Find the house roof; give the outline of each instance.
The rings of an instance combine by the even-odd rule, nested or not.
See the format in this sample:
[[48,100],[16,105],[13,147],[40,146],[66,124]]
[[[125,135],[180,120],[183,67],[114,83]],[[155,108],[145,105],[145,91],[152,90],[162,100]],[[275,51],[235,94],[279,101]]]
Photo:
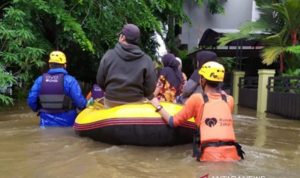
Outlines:
[[[223,37],[225,33],[236,33],[240,31],[237,29],[214,29],[208,28],[203,34],[203,35],[198,45],[200,48],[211,47],[217,47],[219,38]],[[262,46],[262,44],[257,40],[252,40],[242,39],[238,39],[240,40],[235,40],[227,44],[227,46],[250,46],[254,47],[258,46]],[[252,33],[254,34],[262,34],[264,33],[258,32]]]
[[[229,43],[225,46],[219,46],[218,42],[219,38],[223,37],[225,33],[235,33],[240,31],[237,29],[216,29],[208,28],[203,34],[202,38],[201,39],[198,44],[198,49],[197,49],[189,54],[189,56],[193,56],[199,51],[204,50],[208,50],[216,52],[219,57],[230,57],[228,56],[235,57],[259,57],[259,54],[263,46],[260,41],[256,40],[251,40],[243,39],[235,40]],[[252,35],[259,34],[264,34],[266,33],[256,32]]]

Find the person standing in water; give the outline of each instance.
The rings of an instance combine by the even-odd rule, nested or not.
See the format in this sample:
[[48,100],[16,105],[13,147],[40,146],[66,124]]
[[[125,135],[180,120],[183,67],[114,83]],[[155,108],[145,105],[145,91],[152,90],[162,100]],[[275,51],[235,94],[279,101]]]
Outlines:
[[155,98],[151,100],[152,105],[156,108],[156,110],[168,124],[170,127],[174,127],[178,126],[190,118],[194,117],[197,128],[197,134],[195,134],[194,143],[194,156],[201,161],[236,161],[244,158],[243,156],[244,152],[242,151],[241,147],[236,141],[233,125],[233,120],[232,115],[234,104],[233,97],[221,91],[219,85],[224,79],[225,71],[224,66],[216,62],[208,62],[203,65],[199,71],[200,78],[199,83],[203,90],[203,94],[199,93],[193,94],[186,102],[181,111],[172,116],[160,105],[158,99]]
[[27,102],[30,108],[35,112],[39,112],[40,120],[40,127],[46,127],[53,126],[64,127],[73,126],[77,113],[76,108],[80,109],[84,109],[86,105],[86,100],[82,94],[81,89],[76,79],[72,76],[66,71],[67,63],[66,57],[64,53],[60,51],[54,51],[50,53],[49,68],[48,72],[37,78],[34,83],[28,95]]
[[98,70],[97,75],[97,83],[104,91],[104,106],[108,108],[128,103],[138,102],[142,102],[146,99],[152,99],[156,84],[156,76],[152,61],[150,57],[142,51],[138,45],[138,43],[140,36],[140,30],[136,25],[132,24],[126,24],[122,29],[119,35],[119,40],[113,49],[108,50],[104,55],[101,60]]

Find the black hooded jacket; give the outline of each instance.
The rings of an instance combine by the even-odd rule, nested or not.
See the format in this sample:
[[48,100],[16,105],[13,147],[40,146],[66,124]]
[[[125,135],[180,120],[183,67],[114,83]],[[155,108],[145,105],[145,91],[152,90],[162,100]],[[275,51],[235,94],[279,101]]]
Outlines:
[[149,56],[144,53],[137,45],[117,43],[114,48],[107,51],[102,58],[98,69],[97,78],[97,82],[100,87],[105,91],[105,97],[111,100],[127,102],[133,102],[141,100],[145,97],[151,99],[156,86],[156,76],[154,68],[152,61]]

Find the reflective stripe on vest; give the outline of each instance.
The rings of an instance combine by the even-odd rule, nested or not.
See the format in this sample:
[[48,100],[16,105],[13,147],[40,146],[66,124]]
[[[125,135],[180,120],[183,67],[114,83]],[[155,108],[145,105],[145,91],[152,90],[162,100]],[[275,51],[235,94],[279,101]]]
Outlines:
[[63,112],[69,109],[70,109],[71,104],[72,104],[70,99],[64,93],[64,74],[55,74],[53,75],[46,73],[42,75],[42,81],[39,99],[41,106],[41,107],[40,111],[45,112],[52,113]]

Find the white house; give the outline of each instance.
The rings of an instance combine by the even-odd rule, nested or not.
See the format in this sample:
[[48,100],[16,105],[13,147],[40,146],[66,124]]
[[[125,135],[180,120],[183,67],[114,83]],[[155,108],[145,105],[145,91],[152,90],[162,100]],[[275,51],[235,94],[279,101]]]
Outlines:
[[248,21],[255,20],[258,18],[258,12],[256,8],[255,0],[230,0],[224,1],[224,5],[225,13],[223,14],[214,14],[213,16],[205,5],[199,8],[195,1],[189,0],[185,0],[184,5],[184,10],[191,20],[191,24],[185,23],[182,27],[182,33],[180,34],[181,44],[187,44],[188,48],[188,51],[193,51],[193,49],[197,48],[200,40],[205,30],[209,28],[214,29],[223,29],[223,31],[232,31],[232,29],[237,29],[244,23]]

